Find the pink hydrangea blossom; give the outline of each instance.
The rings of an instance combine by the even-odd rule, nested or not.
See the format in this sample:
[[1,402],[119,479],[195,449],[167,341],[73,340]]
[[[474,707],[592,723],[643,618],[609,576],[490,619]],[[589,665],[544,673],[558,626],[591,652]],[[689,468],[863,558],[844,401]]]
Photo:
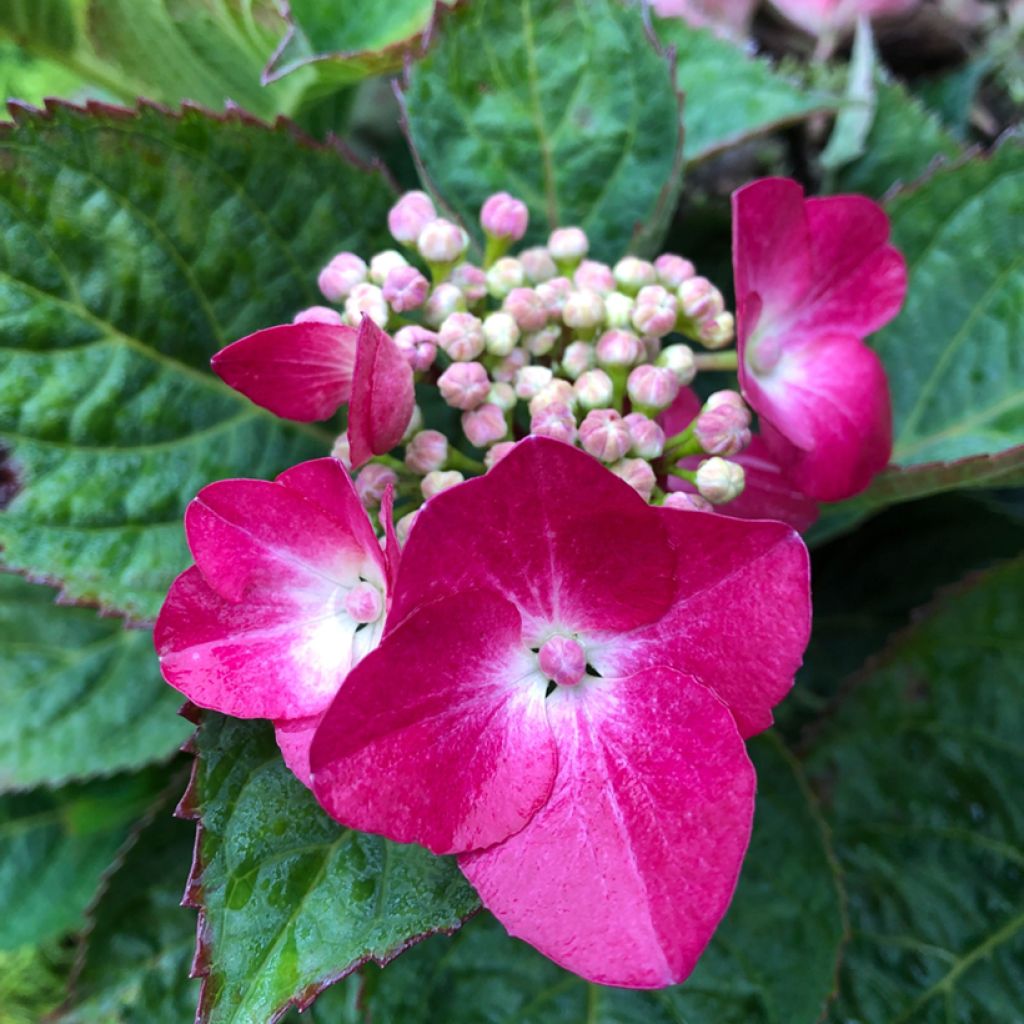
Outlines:
[[886,376],[879,358],[862,340],[893,318],[900,309],[907,288],[904,258],[889,242],[889,221],[879,206],[863,196],[845,196],[805,199],[799,183],[785,179],[764,179],[738,190],[733,197],[733,256],[737,302],[739,374],[744,397],[759,416],[765,448],[803,494],[821,501],[841,500],[863,490],[888,461],[892,439],[890,399]]
[[657,988],[686,978],[730,902],[750,833],[756,780],[742,741],[772,723],[771,709],[789,690],[810,630],[806,547],[788,527],[650,507],[634,490],[580,450],[548,438],[528,438],[511,449],[487,474],[433,497],[420,512],[403,552],[384,640],[350,674],[318,728],[311,751],[315,793],[332,816],[354,828],[458,855],[461,869],[505,927],[565,967],[597,983]]
[[746,35],[757,0],[652,0],[652,6],[659,17],[679,17],[695,27],[708,27],[723,36],[738,39]]

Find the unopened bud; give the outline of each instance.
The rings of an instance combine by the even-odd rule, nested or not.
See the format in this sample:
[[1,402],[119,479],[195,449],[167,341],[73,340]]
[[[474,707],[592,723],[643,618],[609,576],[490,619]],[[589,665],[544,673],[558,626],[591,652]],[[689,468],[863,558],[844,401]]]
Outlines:
[[437,218],[424,225],[416,240],[416,246],[423,259],[432,264],[443,265],[453,263],[463,255],[468,245],[468,238],[463,229],[443,218]]
[[572,329],[577,330],[589,331],[599,327],[604,323],[605,311],[603,298],[597,292],[589,290],[572,291],[566,299],[562,311],[563,322]]
[[436,357],[436,334],[418,325],[411,325],[400,328],[392,338],[414,372],[422,372],[430,368]]
[[390,316],[390,310],[381,289],[375,285],[368,283],[363,283],[354,286],[345,302],[345,312],[348,322],[352,325],[358,327],[364,315],[368,316],[382,329],[386,327]]
[[701,496],[714,504],[723,504],[736,498],[743,492],[745,480],[743,466],[719,457],[713,457],[700,463],[696,472],[695,484]]
[[415,521],[419,514],[420,509],[415,509],[401,517],[395,524],[395,528],[396,538],[400,546],[404,546],[408,539],[411,530]]
[[422,479],[420,486],[423,497],[427,500],[446,490],[450,489],[463,482],[465,478],[461,472],[453,470],[435,471],[429,473]]
[[371,462],[361,469],[355,479],[354,484],[357,493],[364,506],[368,508],[378,507],[388,486],[395,486],[398,481],[398,477],[394,470],[381,464]]
[[610,409],[592,409],[586,416],[579,428],[580,445],[590,454],[607,463],[613,463],[624,457],[628,452],[632,443],[628,429],[619,413]]
[[630,453],[643,459],[654,459],[659,457],[664,453],[665,435],[661,426],[644,414],[634,412],[625,416],[624,421],[629,431],[631,443]]
[[423,430],[413,436],[407,445],[404,460],[407,467],[415,473],[422,475],[443,468],[448,456],[448,441],[444,434],[435,430]]
[[357,255],[347,252],[338,254],[323,268],[318,277],[318,285],[322,293],[330,302],[341,302],[346,299],[355,286],[366,281],[368,269],[366,263]]
[[550,637],[543,643],[538,652],[538,662],[540,669],[548,679],[560,686],[572,686],[578,684],[583,678],[586,672],[586,655],[580,643],[573,638],[556,634]]
[[645,501],[649,502],[657,482],[655,472],[647,461],[642,458],[626,458],[615,463],[609,467],[614,474],[622,479],[637,491]]
[[500,192],[490,196],[483,204],[480,215],[480,223],[486,233],[496,238],[515,242],[525,235],[529,218],[528,209],[525,203],[506,192]]
[[428,299],[424,308],[424,319],[429,326],[438,327],[453,312],[466,310],[466,302],[463,294],[457,286],[448,282],[444,282],[435,287]]
[[681,386],[678,378],[674,372],[668,368],[643,364],[632,370],[627,381],[627,391],[632,402],[641,408],[659,411],[668,408],[677,396]]
[[596,346],[596,354],[598,365],[606,367],[627,367],[636,364],[643,355],[643,345],[639,338],[630,331],[615,329],[604,332],[599,339]]
[[297,324],[314,322],[330,324],[336,326],[341,326],[345,324],[345,320],[342,315],[335,310],[324,306],[312,306],[297,313],[293,318],[293,323]]
[[555,277],[540,284],[536,287],[536,292],[547,309],[549,317],[560,317],[566,301],[572,290],[572,285],[567,277]]
[[422,191],[410,191],[401,196],[388,213],[388,225],[390,233],[399,243],[410,246],[415,245],[420,234],[426,225],[437,217],[436,209],[430,197]]
[[517,345],[520,337],[520,328],[514,317],[506,312],[499,311],[489,314],[483,322],[483,331],[486,349],[489,353],[501,357],[507,356]]
[[345,598],[345,606],[347,614],[357,623],[369,623],[376,622],[381,616],[384,610],[384,601],[380,590],[374,585],[364,581],[351,588]]
[[549,237],[548,244],[548,250],[556,263],[570,267],[575,267],[587,254],[589,250],[589,243],[585,233],[580,227],[565,227],[554,230]]
[[725,405],[731,406],[746,413],[748,424],[750,420],[750,412],[740,393],[731,389],[724,389],[712,393],[706,400],[703,409],[710,410]]
[[569,405],[561,402],[554,402],[532,413],[531,417],[530,430],[532,434],[548,437],[571,444],[575,442],[577,430],[575,417]]
[[548,250],[544,247],[535,247],[521,251],[518,257],[522,265],[526,278],[531,284],[535,285],[548,280],[556,276],[558,272],[554,262]]
[[641,334],[660,337],[670,332],[676,324],[678,306],[676,298],[660,285],[650,285],[642,288],[638,294],[632,314],[632,324]]
[[508,382],[494,382],[489,390],[486,401],[496,406],[506,412],[512,410],[516,406],[517,400],[514,387]]
[[372,283],[383,286],[390,272],[396,269],[409,266],[408,262],[403,255],[395,250],[385,250],[372,257],[369,267],[369,276]]
[[429,292],[429,281],[414,267],[406,265],[392,269],[388,274],[382,289],[383,297],[394,311],[400,313],[417,308],[423,304]]
[[568,345],[563,353],[561,361],[561,370],[568,377],[573,380],[577,379],[581,374],[595,366],[596,360],[595,350],[592,344],[582,341],[574,341]]
[[653,264],[633,256],[625,256],[614,267],[614,277],[621,290],[627,294],[634,295],[643,287],[654,284],[657,280],[657,273]]
[[351,469],[351,463],[350,444],[348,439],[347,432],[342,432],[334,441],[331,451],[331,456],[339,461],[344,465],[346,469]]
[[513,257],[505,257],[496,261],[486,272],[487,289],[490,295],[499,300],[503,299],[515,289],[524,285],[525,275],[520,261]]
[[681,313],[692,321],[701,321],[716,316],[724,310],[724,300],[719,290],[705,277],[699,276],[685,279],[676,290]]
[[535,414],[549,405],[556,404],[561,404],[571,408],[576,402],[576,395],[572,384],[565,380],[555,378],[530,400],[528,408],[531,414]]
[[486,275],[482,269],[468,262],[463,262],[456,266],[449,277],[449,281],[453,284],[462,292],[468,305],[474,305],[485,299],[488,293]]
[[720,404],[713,408],[702,411],[694,422],[694,434],[704,451],[712,455],[729,456],[737,454],[747,446],[751,439],[750,416],[745,408],[739,408],[731,404]]
[[547,306],[537,291],[531,288],[519,287],[511,290],[504,299],[502,309],[512,315],[523,331],[538,331],[545,327],[549,316]]
[[585,409],[599,409],[610,405],[614,397],[614,384],[610,376],[600,368],[586,371],[578,377],[573,386],[578,404]]
[[438,343],[451,359],[458,362],[468,362],[475,359],[483,353],[485,346],[485,338],[481,321],[469,312],[455,312],[445,319],[438,333]]
[[573,275],[573,283],[577,289],[594,291],[604,296],[615,290],[616,284],[614,276],[610,267],[603,263],[585,259],[576,269]]
[[476,408],[485,400],[490,388],[490,381],[485,368],[479,362],[456,362],[449,366],[440,376],[437,383],[443,399],[450,406],[464,411]]
[[518,397],[527,400],[532,399],[551,383],[554,374],[550,368],[539,366],[525,366],[516,373],[515,388]]
[[605,296],[606,323],[609,328],[622,329],[630,329],[632,324],[632,317],[635,301],[632,297],[620,292],[616,291]]
[[686,344],[673,344],[663,349],[658,356],[656,361],[657,365],[671,369],[675,374],[681,385],[685,386],[692,382],[696,374],[696,366],[693,351]]
[[722,349],[733,341],[735,334],[735,323],[733,314],[726,310],[713,317],[702,321],[699,326],[698,331],[700,341],[709,349]]
[[524,338],[524,344],[527,350],[531,355],[539,357],[550,353],[562,336],[562,329],[554,325],[528,333]]
[[666,508],[672,508],[687,511],[714,512],[714,506],[699,494],[680,491],[676,491],[667,494],[662,504]]
[[508,426],[504,411],[496,405],[485,403],[474,409],[463,413],[461,419],[463,432],[472,445],[479,448],[484,448],[505,438],[508,432]]
[[491,374],[493,381],[512,384],[516,381],[519,371],[528,364],[529,356],[522,348],[515,348],[492,367]]
[[659,256],[653,263],[660,283],[670,290],[675,291],[686,280],[696,275],[696,271],[692,262],[680,256],[668,252]]
[[510,453],[515,446],[515,441],[499,442],[499,443],[490,447],[485,454],[484,459],[484,463],[487,470],[491,469],[507,455]]

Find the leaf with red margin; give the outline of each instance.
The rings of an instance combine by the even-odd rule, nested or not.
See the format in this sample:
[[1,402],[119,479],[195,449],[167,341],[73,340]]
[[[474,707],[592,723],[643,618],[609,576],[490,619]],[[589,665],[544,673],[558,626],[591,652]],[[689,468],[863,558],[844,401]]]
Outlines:
[[283,765],[269,725],[203,713],[193,745],[197,756],[190,784],[178,812],[199,822],[194,862],[185,901],[201,911],[193,973],[203,979],[197,1021],[213,1024],[278,1021],[290,1006],[307,1007],[323,989],[367,961],[383,964],[428,934],[455,931],[480,904],[451,858],[436,858],[418,846],[403,846],[343,828],[324,815],[307,789]]

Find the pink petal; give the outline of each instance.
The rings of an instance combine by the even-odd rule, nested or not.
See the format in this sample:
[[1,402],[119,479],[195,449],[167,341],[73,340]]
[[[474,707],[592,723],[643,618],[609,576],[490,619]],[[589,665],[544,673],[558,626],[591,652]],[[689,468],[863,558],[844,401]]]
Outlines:
[[594,680],[554,693],[547,702],[558,751],[558,771],[551,797],[522,830],[496,846],[460,857],[460,866],[487,906],[508,929],[569,970],[598,983],[651,989],[679,982],[688,976],[730,903],[749,838],[754,804],[755,776],[732,718],[717,698],[693,679],[657,666],[629,678]]
[[323,715],[319,714],[310,717],[293,719],[282,719],[274,722],[276,740],[286,765],[305,786],[312,789],[312,779],[309,763],[309,752],[312,741]]
[[401,548],[398,540],[394,522],[393,508],[394,504],[394,488],[391,484],[387,486],[381,501],[378,518],[383,528],[385,537],[384,557],[385,561],[389,595],[393,594],[401,555]]
[[412,371],[407,361],[393,341],[369,317],[364,316],[359,329],[355,367],[347,431],[352,465],[356,469],[374,455],[388,452],[400,442],[411,419],[414,403],[414,388]]
[[274,326],[254,333],[222,349],[211,359],[211,367],[227,384],[257,404],[284,418],[305,422],[328,419],[351,396],[356,355],[356,332],[353,328],[317,322]]
[[810,633],[809,561],[806,547],[795,532],[781,523],[743,521],[718,515],[682,512],[670,508],[656,510],[681,556],[676,567],[679,589],[673,608],[656,621],[607,640],[602,646],[587,649],[591,662],[603,676],[622,676],[665,665],[695,677],[727,704],[745,738],[772,725],[772,709],[790,689]]
[[520,442],[490,472],[433,497],[421,510],[403,552],[389,628],[426,602],[470,588],[490,589],[504,595],[523,614],[525,635],[532,638],[554,624],[570,630],[611,631],[627,629],[657,618],[670,605],[675,589],[671,557],[666,559],[667,539],[658,521],[640,495],[582,450],[549,438],[532,436]]
[[556,770],[554,743],[544,712],[546,680],[536,672],[536,661],[522,643],[520,615],[512,605],[494,593],[469,591],[426,606],[404,622],[353,671],[326,714],[311,747],[315,796],[329,813],[348,827],[383,834],[398,842],[417,842],[440,854],[467,850],[495,843],[521,828],[547,799]]

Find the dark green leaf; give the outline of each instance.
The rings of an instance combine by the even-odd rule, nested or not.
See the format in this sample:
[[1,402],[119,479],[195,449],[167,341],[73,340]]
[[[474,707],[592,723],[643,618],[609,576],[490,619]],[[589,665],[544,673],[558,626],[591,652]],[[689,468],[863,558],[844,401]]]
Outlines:
[[50,52],[65,53],[71,51],[75,44],[76,34],[73,9],[70,0],[5,0],[0,7],[0,33],[9,36],[21,45],[31,47],[35,44]]
[[491,192],[507,189],[528,203],[532,219],[527,241],[545,240],[553,226],[576,224],[587,230],[595,259],[615,260],[632,244],[653,239],[672,206],[679,179],[680,122],[678,101],[667,60],[647,38],[639,9],[626,9],[612,0],[477,0],[444,18],[431,52],[413,66],[405,97],[410,137],[428,179],[471,231],[476,229],[479,207]]
[[0,541],[7,566],[60,582],[71,599],[97,602],[143,619],[155,615],[171,578],[188,563],[180,519],[185,504],[205,482],[225,476],[269,476],[294,462],[328,452],[332,435],[321,428],[284,423],[221,384],[206,368],[217,348],[255,329],[289,320],[295,310],[317,301],[316,270],[336,251],[347,248],[370,253],[381,238],[391,193],[380,178],[348,163],[333,149],[308,144],[285,129],[270,130],[236,115],[222,121],[192,110],[176,118],[148,108],[135,115],[57,108],[47,117],[22,115],[19,126],[0,135],[0,448],[8,446],[16,493],[0,522]]
[[405,954],[382,971],[365,969],[367,1018],[375,1024],[572,1024],[815,1024],[833,987],[843,925],[835,871],[817,812],[796,763],[771,734],[751,743],[759,777],[758,807],[754,835],[732,907],[693,975],[681,986],[649,993],[591,985],[559,968],[521,942],[511,939],[488,914],[470,923],[453,938],[433,938]]
[[291,1004],[305,1005],[325,986],[366,960],[386,960],[426,933],[455,929],[479,904],[451,858],[437,858],[418,846],[400,845],[342,828],[326,816],[309,793],[283,765],[269,725],[206,715],[198,734],[196,773],[183,807],[200,818],[200,841],[189,895],[201,906],[200,963],[205,974],[200,1016],[213,1024],[269,1021]]
[[900,637],[848,695],[835,717],[816,738],[807,765],[820,788],[845,877],[853,937],[844,957],[839,998],[833,1019],[844,1024],[921,1024],[951,1021],[1008,1022],[1018,1017],[1024,1001],[1024,978],[1019,969],[1024,953],[1024,810],[1018,784],[1024,772],[1024,656],[1020,641],[1024,631],[1024,563],[1017,561],[995,569],[941,600],[919,623]]

